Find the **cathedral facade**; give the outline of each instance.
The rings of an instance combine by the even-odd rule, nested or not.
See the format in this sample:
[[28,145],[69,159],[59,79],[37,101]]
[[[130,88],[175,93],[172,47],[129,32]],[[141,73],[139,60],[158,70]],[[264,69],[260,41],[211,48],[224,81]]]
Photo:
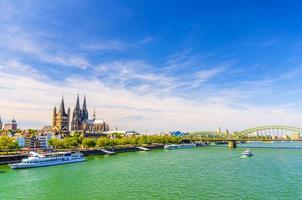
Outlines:
[[[57,112],[56,106],[54,109],[53,116],[53,125],[52,127],[53,131],[61,133],[69,133],[69,131],[73,132],[75,131],[79,131],[92,133],[96,133],[109,131],[109,126],[105,121],[96,119],[95,110],[92,117],[92,119],[89,119],[89,115],[86,103],[86,96],[84,96],[84,99],[82,108],[80,107],[80,103],[79,96],[78,94],[75,107],[72,113],[72,117],[71,115],[69,107],[66,114],[65,109],[64,101],[62,98],[62,100],[59,111]],[[71,121],[70,123],[70,119],[71,117]]]
[[79,100],[79,95],[78,95],[75,108],[74,108],[72,117],[71,126],[71,131],[75,131],[82,130],[84,129],[84,125],[83,127],[85,121],[88,120],[88,113],[86,103],[86,97],[84,97],[83,106],[81,110]]

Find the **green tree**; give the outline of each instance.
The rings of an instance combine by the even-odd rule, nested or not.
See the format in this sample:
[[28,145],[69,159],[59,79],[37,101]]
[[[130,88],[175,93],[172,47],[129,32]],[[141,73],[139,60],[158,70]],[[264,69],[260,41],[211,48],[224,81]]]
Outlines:
[[64,148],[69,149],[73,149],[77,148],[82,144],[82,140],[77,137],[67,137],[63,139],[64,147]]
[[113,138],[123,138],[124,136],[124,134],[122,133],[114,132],[109,135],[109,136]]
[[82,141],[82,145],[87,148],[94,147],[96,146],[96,140],[91,138],[84,138]]
[[32,129],[28,129],[28,133],[32,136],[35,136],[37,134],[37,130]]
[[54,138],[49,140],[49,145],[56,149],[63,149],[64,147],[64,141],[61,139]]
[[100,147],[104,147],[109,146],[109,138],[105,137],[101,137],[97,140],[96,145],[96,146]]
[[4,136],[0,137],[0,149],[6,150],[10,150],[17,149],[19,148],[18,143],[11,138],[7,136]]

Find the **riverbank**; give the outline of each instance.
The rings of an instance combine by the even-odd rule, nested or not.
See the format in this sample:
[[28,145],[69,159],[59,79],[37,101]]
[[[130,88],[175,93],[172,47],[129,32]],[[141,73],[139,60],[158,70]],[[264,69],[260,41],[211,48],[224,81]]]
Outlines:
[[[100,149],[102,148],[96,149],[80,149],[79,151],[85,155],[83,156],[96,155],[106,155],[109,153],[107,153],[102,150],[112,151],[110,152],[118,153],[133,152],[140,151],[144,151],[141,149],[137,148],[137,146],[133,146],[129,147],[114,147],[106,148]],[[20,153],[22,154],[6,155],[0,155],[0,165],[4,165],[7,164],[20,162],[22,159],[28,157],[28,153]],[[156,149],[163,149],[164,147],[165,146],[160,144],[158,145],[153,145],[143,146],[146,148],[151,150]],[[68,149],[64,149],[64,151],[73,151],[69,149]]]

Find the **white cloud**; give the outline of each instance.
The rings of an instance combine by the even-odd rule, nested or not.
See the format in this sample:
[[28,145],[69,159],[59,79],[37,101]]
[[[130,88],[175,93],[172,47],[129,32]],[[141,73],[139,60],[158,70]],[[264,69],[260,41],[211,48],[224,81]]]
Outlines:
[[267,47],[275,44],[279,42],[279,39],[274,38],[270,38],[270,39],[255,41],[245,41],[241,43],[245,46],[260,46]]
[[54,64],[60,66],[74,67],[84,69],[91,65],[88,60],[79,54],[70,53],[62,50],[49,43],[47,39],[49,37],[55,37],[49,33],[46,33],[42,31],[30,31],[20,25],[17,25],[8,23],[6,26],[0,26],[0,47],[7,52],[9,51],[9,57],[21,57],[22,55],[29,56],[36,59],[46,63]]
[[17,75],[7,72],[0,71],[0,92],[5,95],[0,95],[1,115],[6,119],[16,117],[21,127],[28,128],[28,121],[36,121],[34,128],[39,128],[43,125],[51,124],[51,115],[53,107],[59,105],[61,96],[64,94],[66,105],[73,108],[75,104],[76,94],[87,95],[88,105],[91,113],[94,107],[96,108],[97,116],[104,119],[110,123],[112,128],[116,126],[120,129],[132,129],[151,132],[154,131],[181,130],[185,131],[192,130],[215,130],[218,126],[232,130],[236,130],[264,124],[290,124],[298,126],[302,118],[301,114],[294,111],[287,107],[275,107],[265,108],[250,106],[243,108],[230,107],[228,103],[190,100],[174,96],[166,96],[161,98],[151,95],[140,95],[133,91],[122,88],[105,86],[101,81],[91,77],[90,81],[84,80],[80,77],[69,77],[64,81],[59,83],[46,79],[40,79],[26,75]]
[[149,36],[144,38],[140,41],[127,42],[127,43],[120,40],[99,40],[92,42],[87,43],[80,45],[81,48],[85,50],[89,50],[94,52],[97,51],[107,52],[114,51],[125,51],[130,49],[131,48],[137,48],[149,43],[153,40],[153,38]]
[[143,39],[140,43],[141,44],[145,44],[149,43],[154,39],[151,37],[147,37]]
[[[106,85],[114,87],[123,87],[141,94],[150,94],[158,96],[164,96],[185,94],[190,95],[192,90],[204,86],[204,83],[221,75],[227,69],[234,65],[232,61],[220,63],[214,67],[206,66],[195,54],[192,59],[191,57],[187,55],[180,59],[173,59],[173,61],[163,64],[163,66],[155,66],[142,60],[126,61],[121,60],[102,63],[94,68],[96,77],[97,75],[102,79],[106,79]],[[194,67],[190,68],[190,66],[195,66],[195,70]],[[186,66],[188,70],[184,69]]]
[[219,68],[211,68],[213,69],[205,70],[197,71],[195,74],[196,78],[200,79],[203,82],[207,81],[218,74],[222,72],[225,69]]
[[262,46],[270,46],[280,41],[277,39],[269,39],[271,40],[264,41],[262,44]]
[[76,67],[81,69],[85,69],[91,65],[88,60],[80,56],[74,55],[68,55],[70,54],[63,55],[65,54],[58,56],[53,56],[44,54],[41,58],[45,61],[51,63],[58,65],[63,65],[72,67]]
[[103,41],[99,41],[82,45],[81,46],[83,49],[97,51],[95,50],[102,51],[118,51],[125,50],[128,46],[128,45],[117,40],[109,40],[105,41],[105,40]]
[[38,74],[38,71],[25,64],[18,62],[20,61],[14,60],[1,60],[0,58],[0,70],[4,72],[8,72],[18,74],[28,75],[35,76]]

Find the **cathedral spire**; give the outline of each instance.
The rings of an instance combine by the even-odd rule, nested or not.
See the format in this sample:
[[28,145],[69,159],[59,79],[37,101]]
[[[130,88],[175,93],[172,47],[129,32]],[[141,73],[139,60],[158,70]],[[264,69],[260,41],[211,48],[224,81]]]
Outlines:
[[60,114],[65,115],[66,114],[65,110],[64,99],[62,96],[61,106],[60,104],[59,112]]
[[95,122],[96,118],[95,109],[94,108],[94,112],[92,118]]
[[84,97],[83,106],[82,110],[84,111],[85,110],[86,111],[87,110],[86,101],[86,94]]
[[80,109],[79,96],[79,95],[78,93],[76,104],[76,109]]
[[88,113],[86,103],[86,96],[84,96],[83,106],[82,110],[82,114],[83,120],[87,120],[88,118]]

